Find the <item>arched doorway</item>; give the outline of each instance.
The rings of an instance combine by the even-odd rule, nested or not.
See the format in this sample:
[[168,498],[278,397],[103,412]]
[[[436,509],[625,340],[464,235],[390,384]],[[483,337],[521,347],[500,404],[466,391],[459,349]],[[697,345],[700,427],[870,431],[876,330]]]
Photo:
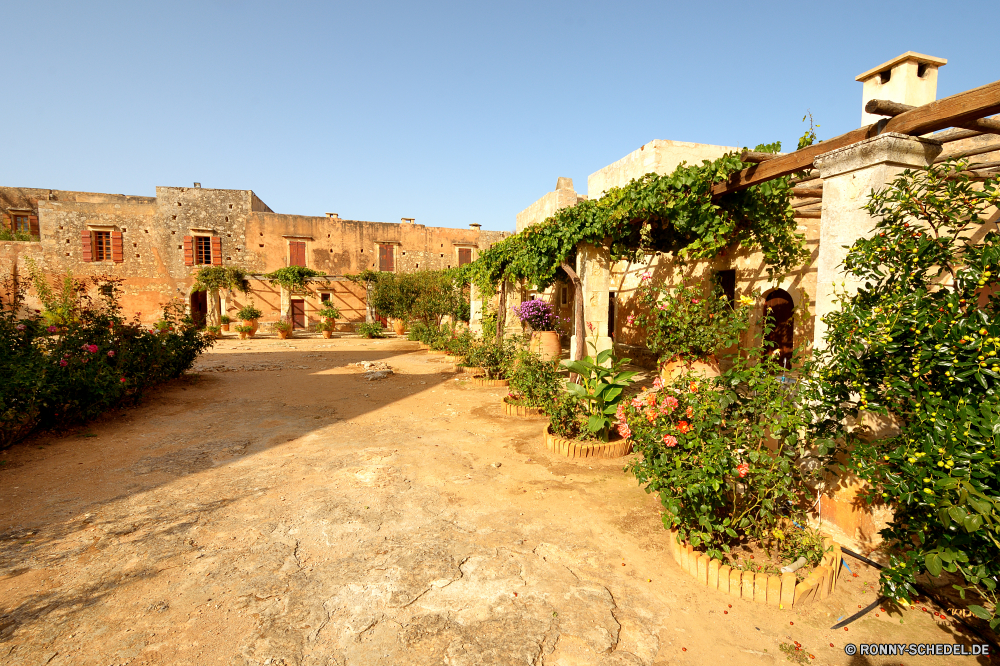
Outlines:
[[784,368],[790,368],[793,349],[794,317],[794,303],[790,295],[782,289],[776,289],[767,295],[765,305],[765,318],[770,320],[769,325],[773,327],[765,337],[765,347],[775,354],[780,365]]
[[207,309],[207,291],[193,291],[190,296],[190,307],[192,320],[198,328],[204,327],[206,323]]

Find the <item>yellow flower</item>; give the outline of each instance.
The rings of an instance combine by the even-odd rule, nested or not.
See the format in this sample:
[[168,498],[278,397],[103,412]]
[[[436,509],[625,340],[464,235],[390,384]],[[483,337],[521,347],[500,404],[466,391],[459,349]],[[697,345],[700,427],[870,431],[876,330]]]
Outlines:
[[739,299],[740,304],[744,306],[752,306],[754,303],[754,299],[746,295],[742,295]]

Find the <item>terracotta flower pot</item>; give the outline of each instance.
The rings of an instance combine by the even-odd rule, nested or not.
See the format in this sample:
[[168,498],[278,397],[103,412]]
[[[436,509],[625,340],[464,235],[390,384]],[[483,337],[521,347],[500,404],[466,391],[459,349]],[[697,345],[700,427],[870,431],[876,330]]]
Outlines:
[[394,333],[398,336],[404,335],[406,328],[406,322],[401,319],[393,319],[393,327]]
[[230,330],[230,324],[221,324],[221,331],[225,332],[229,332]]
[[291,335],[291,331],[277,331],[278,335],[280,339],[287,339],[292,336]]
[[247,334],[252,338],[255,334],[259,328],[258,319],[253,319],[251,320],[242,320],[242,325],[247,326],[251,326],[252,330]]
[[244,332],[240,332],[239,335],[241,340],[247,339],[249,334]]
[[549,361],[558,361],[561,356],[561,343],[558,331],[536,331],[531,334],[531,339],[529,345],[529,349],[540,356],[542,360]]
[[333,331],[329,330],[323,330],[322,332],[324,339],[328,339],[332,338],[332,335]]
[[721,375],[721,369],[718,361],[714,355],[710,355],[699,360],[688,362],[676,358],[662,364],[660,373],[661,379],[665,382],[669,382],[678,376],[690,372],[705,378],[713,378]]

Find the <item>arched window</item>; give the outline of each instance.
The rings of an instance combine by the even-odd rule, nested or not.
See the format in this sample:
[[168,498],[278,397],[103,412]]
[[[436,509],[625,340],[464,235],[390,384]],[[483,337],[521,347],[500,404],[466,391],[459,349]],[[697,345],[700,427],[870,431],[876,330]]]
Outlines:
[[765,318],[770,319],[769,324],[772,328],[765,338],[765,346],[778,356],[778,361],[783,368],[790,368],[793,348],[794,316],[794,304],[790,295],[782,289],[776,289],[767,295],[765,305]]

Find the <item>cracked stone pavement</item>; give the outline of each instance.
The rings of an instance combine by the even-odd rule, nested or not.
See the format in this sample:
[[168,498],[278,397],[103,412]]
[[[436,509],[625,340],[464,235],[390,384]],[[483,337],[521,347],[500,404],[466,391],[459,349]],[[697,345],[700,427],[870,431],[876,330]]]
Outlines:
[[[39,436],[0,454],[0,624],[0,664],[203,664],[290,665],[421,664],[476,665],[785,663],[778,644],[798,639],[822,663],[850,663],[842,650],[846,637],[827,630],[839,615],[872,595],[846,585],[823,607],[785,613],[708,592],[679,570],[668,555],[657,503],[622,472],[623,461],[576,462],[547,453],[541,443],[542,421],[504,418],[499,407],[503,392],[456,382],[445,359],[416,351],[406,342],[310,339],[222,341],[198,363],[204,369],[152,393],[143,404],[63,434]],[[851,639],[884,642],[955,642],[960,629],[911,613],[853,624]],[[349,362],[387,361],[396,373],[371,383]],[[923,658],[921,664],[948,663],[941,658]]]

